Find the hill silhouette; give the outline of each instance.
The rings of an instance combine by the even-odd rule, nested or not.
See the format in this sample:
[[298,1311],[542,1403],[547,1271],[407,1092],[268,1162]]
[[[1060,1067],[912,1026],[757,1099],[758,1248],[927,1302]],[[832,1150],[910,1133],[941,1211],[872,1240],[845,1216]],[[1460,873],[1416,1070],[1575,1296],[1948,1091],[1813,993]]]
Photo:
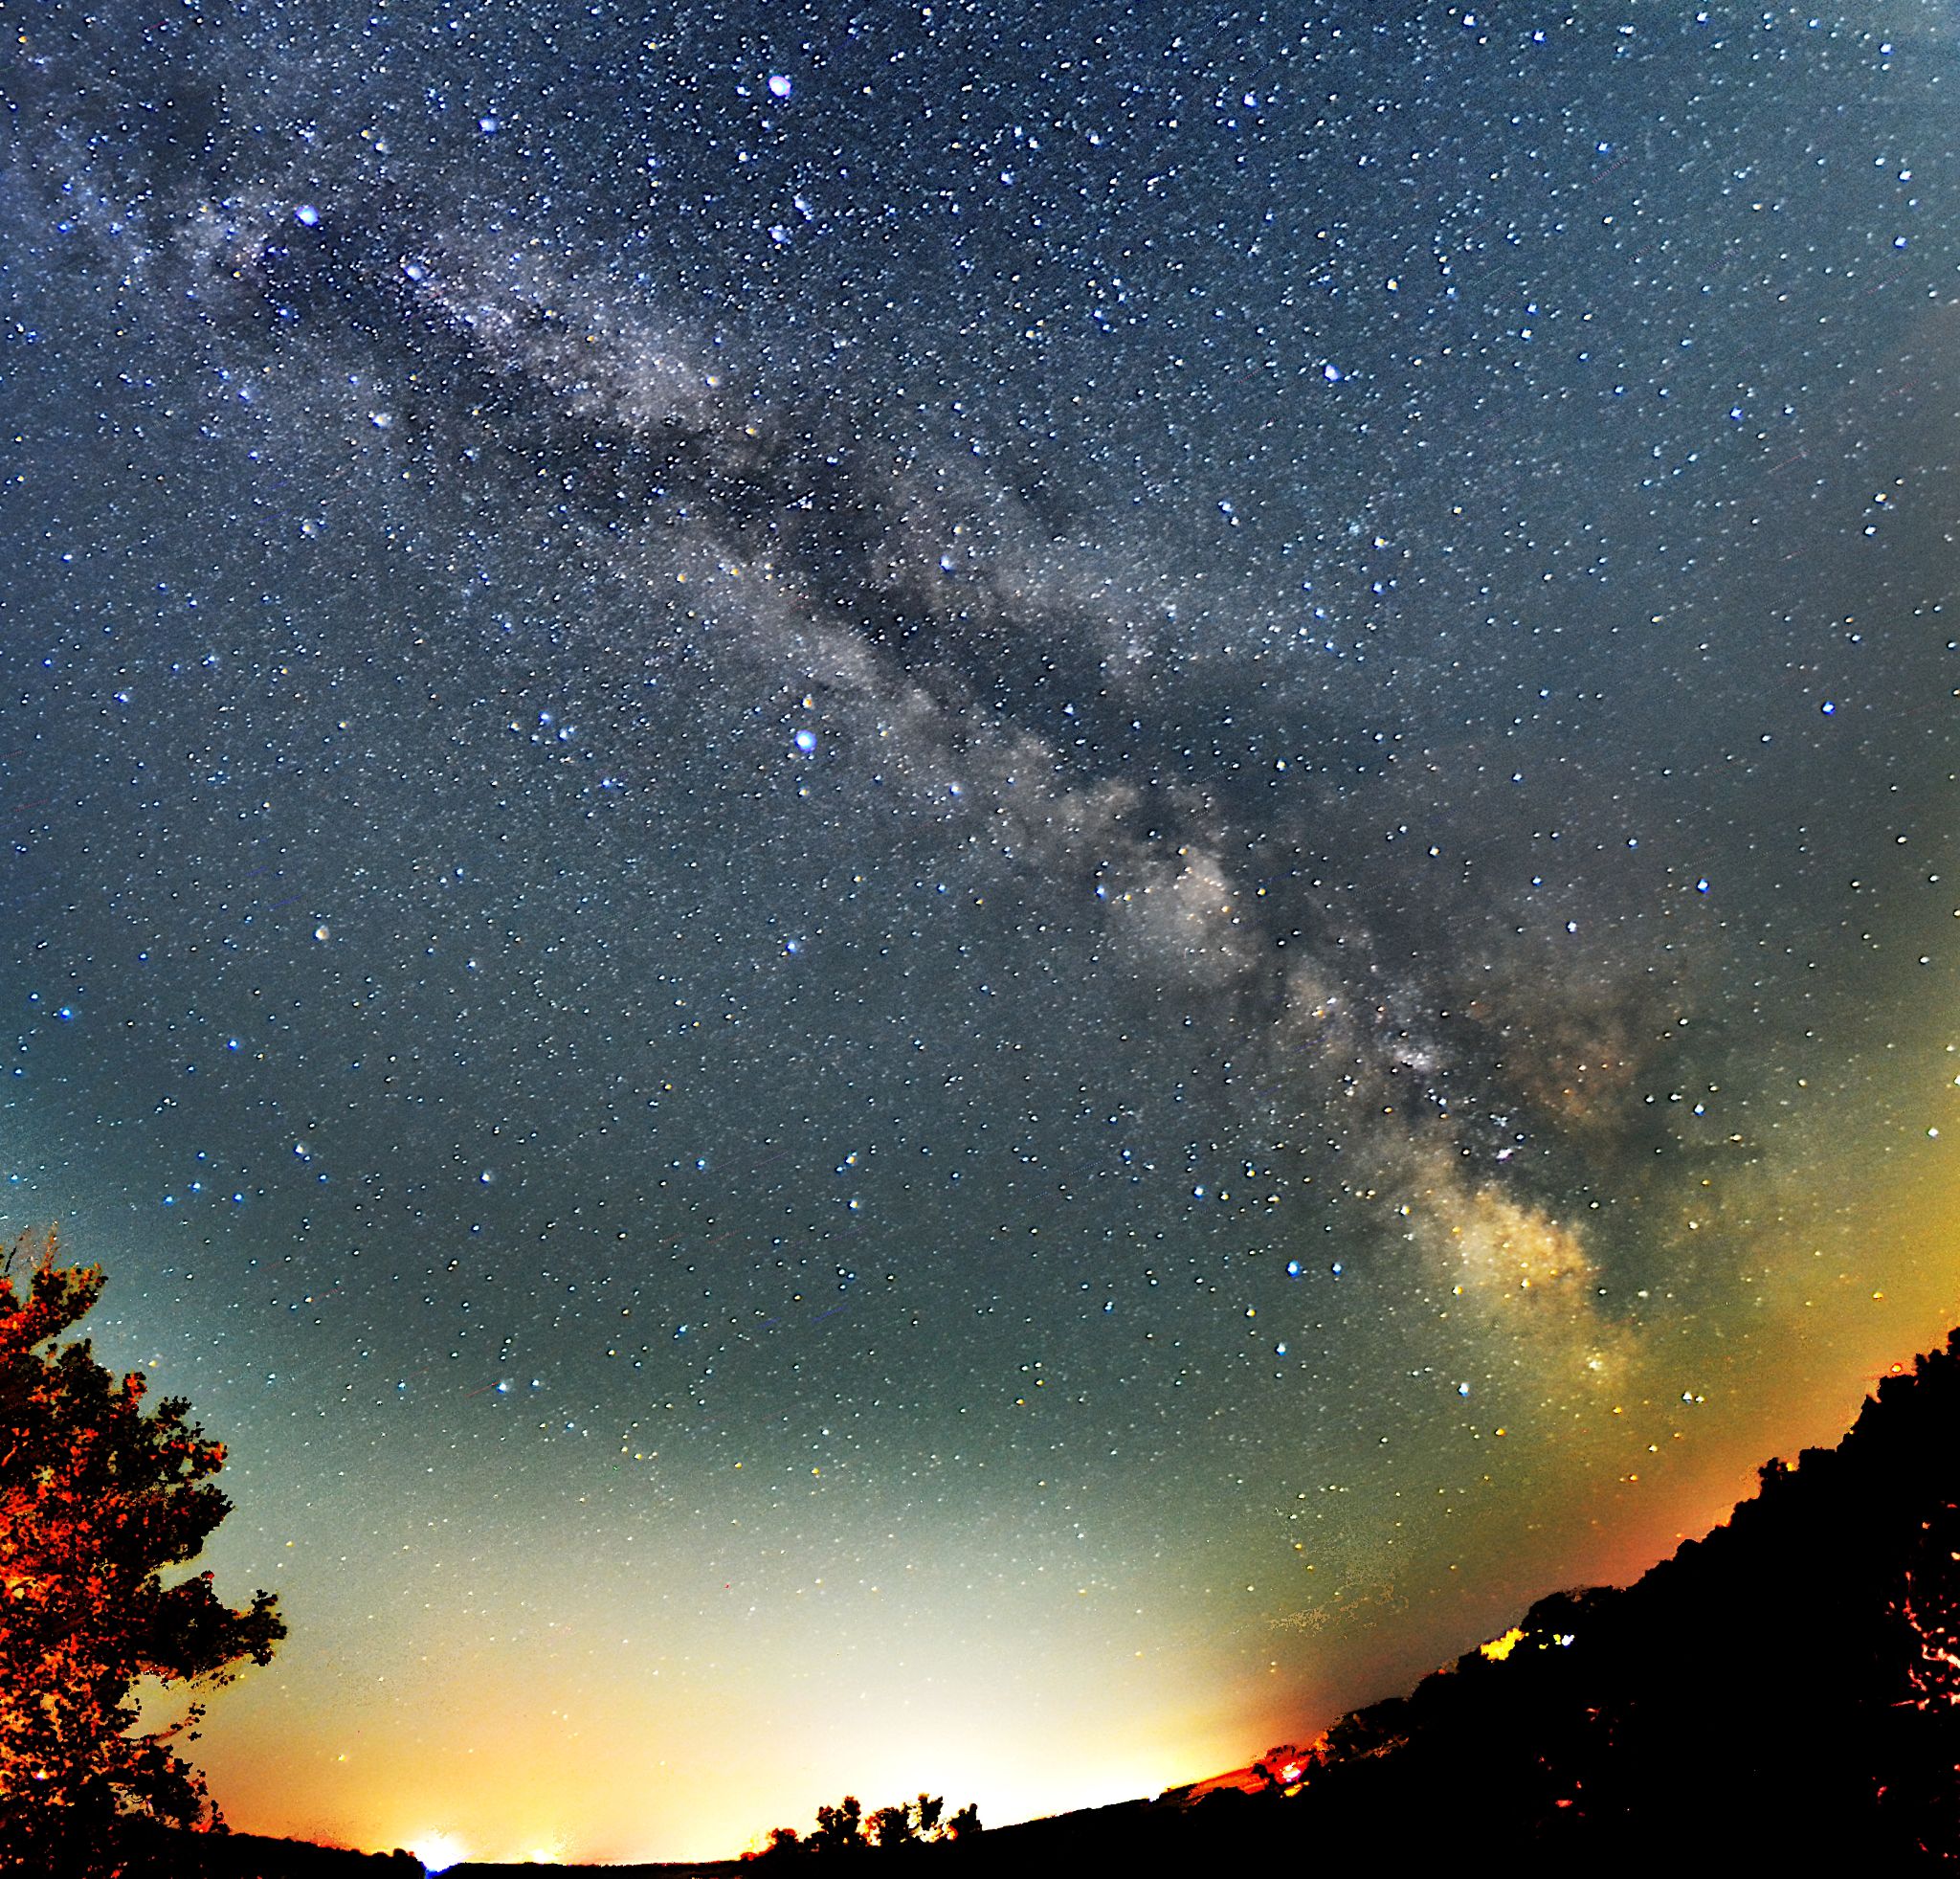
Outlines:
[[1960,1331],[1944,1349],[1882,1383],[1838,1446],[1763,1465],[1758,1492],[1704,1540],[1686,1542],[1630,1587],[1563,1592],[1537,1601],[1514,1630],[1397,1698],[1345,1716],[1316,1748],[1298,1820],[1313,1843],[1380,1845],[1386,1822],[1413,1853],[1483,1838],[1575,1859],[1649,1864],[1681,1857],[1793,1858],[1810,1866],[1833,1849],[1903,1859],[1960,1852]]

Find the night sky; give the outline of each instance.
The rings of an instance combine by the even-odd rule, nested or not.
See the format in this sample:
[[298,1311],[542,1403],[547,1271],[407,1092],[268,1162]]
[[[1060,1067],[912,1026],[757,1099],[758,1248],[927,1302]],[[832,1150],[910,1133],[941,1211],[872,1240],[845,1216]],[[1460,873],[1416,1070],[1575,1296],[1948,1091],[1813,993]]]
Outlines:
[[975,1798],[989,1823],[1152,1791],[1246,1761],[1489,1637],[1552,1586],[1631,1575],[1722,1514],[1767,1455],[1835,1438],[1876,1376],[1960,1320],[1960,28],[1937,0],[1856,9],[1307,10],[1154,5],[8,0],[0,9],[0,1228],[45,1225],[110,1275],[95,1338],[228,1443],[234,1512],[205,1558],[234,1601],[276,1588],[291,1640],[217,1703],[197,1753],[235,1826],[484,1857],[724,1854],[842,1794]]

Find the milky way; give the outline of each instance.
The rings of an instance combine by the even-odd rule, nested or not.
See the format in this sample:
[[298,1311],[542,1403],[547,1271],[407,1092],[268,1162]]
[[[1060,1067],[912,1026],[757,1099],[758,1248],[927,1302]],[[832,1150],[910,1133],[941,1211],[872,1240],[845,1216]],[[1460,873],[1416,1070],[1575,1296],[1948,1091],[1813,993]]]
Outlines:
[[109,1268],[100,1347],[188,1397],[234,1456],[215,1570],[280,1590],[292,1641],[213,1711],[204,1759],[238,1825],[522,1857],[720,1853],[839,1794],[946,1788],[995,1819],[1141,1792],[1242,1760],[1489,1635],[1548,1586],[1632,1571],[1723,1510],[1763,1454],[1835,1433],[1876,1367],[1938,1339],[1953,1318],[1955,567],[1954,29],[1944,9],[1421,16],[1018,8],[394,6],[31,9],[4,71],[4,587],[8,1216]]

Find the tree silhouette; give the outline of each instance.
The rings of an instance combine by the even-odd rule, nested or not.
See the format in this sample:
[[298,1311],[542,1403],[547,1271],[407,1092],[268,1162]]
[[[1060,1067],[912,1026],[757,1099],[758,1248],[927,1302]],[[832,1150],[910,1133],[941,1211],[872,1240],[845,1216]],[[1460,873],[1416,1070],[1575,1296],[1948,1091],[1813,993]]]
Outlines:
[[229,1682],[245,1658],[263,1665],[286,1630],[268,1593],[236,1611],[217,1599],[209,1572],[165,1583],[164,1573],[194,1558],[231,1506],[210,1480],[223,1466],[224,1449],[188,1421],[189,1403],[170,1398],[145,1412],[145,1379],[135,1374],[117,1379],[94,1359],[88,1341],[56,1344],[93,1307],[104,1283],[101,1269],[59,1265],[52,1230],[32,1263],[23,1238],[0,1264],[0,1868],[85,1876],[111,1868],[108,1849],[119,1819],[136,1815],[177,1826],[222,1826],[202,1777],[175,1752],[177,1737],[193,1738],[200,1704],[174,1724],[139,1734],[138,1680],[203,1691]]
[[860,1849],[867,1844],[863,1833],[860,1803],[856,1797],[847,1795],[837,1806],[820,1805],[816,1813],[816,1826],[807,1845],[817,1853],[839,1853]]
[[914,1852],[928,1846],[969,1841],[982,1830],[976,1803],[969,1802],[947,1819],[943,1798],[921,1792],[915,1801],[881,1807],[865,1816],[856,1796],[846,1796],[839,1804],[818,1806],[814,1830],[807,1837],[782,1825],[771,1830],[768,1844],[761,1851],[745,1855],[746,1860],[780,1860],[799,1856],[835,1856],[847,1854]]

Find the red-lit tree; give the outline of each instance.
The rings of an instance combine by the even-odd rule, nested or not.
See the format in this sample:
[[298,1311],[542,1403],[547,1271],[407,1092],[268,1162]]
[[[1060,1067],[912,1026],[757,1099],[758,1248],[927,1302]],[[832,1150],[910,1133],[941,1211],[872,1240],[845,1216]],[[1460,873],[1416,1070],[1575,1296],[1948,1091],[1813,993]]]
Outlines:
[[174,1750],[203,1713],[195,1703],[178,1723],[140,1734],[136,1686],[143,1680],[203,1691],[229,1682],[245,1660],[265,1664],[285,1630],[271,1594],[234,1611],[216,1598],[210,1572],[165,1582],[165,1574],[193,1559],[231,1506],[212,1481],[225,1451],[188,1420],[189,1403],[169,1398],[145,1412],[143,1376],[115,1377],[94,1359],[88,1341],[57,1343],[94,1305],[103,1283],[100,1269],[61,1266],[51,1231],[34,1259],[22,1240],[0,1265],[0,1868],[81,1875],[106,1869],[117,1821],[134,1815],[179,1826],[222,1825],[202,1778]]

